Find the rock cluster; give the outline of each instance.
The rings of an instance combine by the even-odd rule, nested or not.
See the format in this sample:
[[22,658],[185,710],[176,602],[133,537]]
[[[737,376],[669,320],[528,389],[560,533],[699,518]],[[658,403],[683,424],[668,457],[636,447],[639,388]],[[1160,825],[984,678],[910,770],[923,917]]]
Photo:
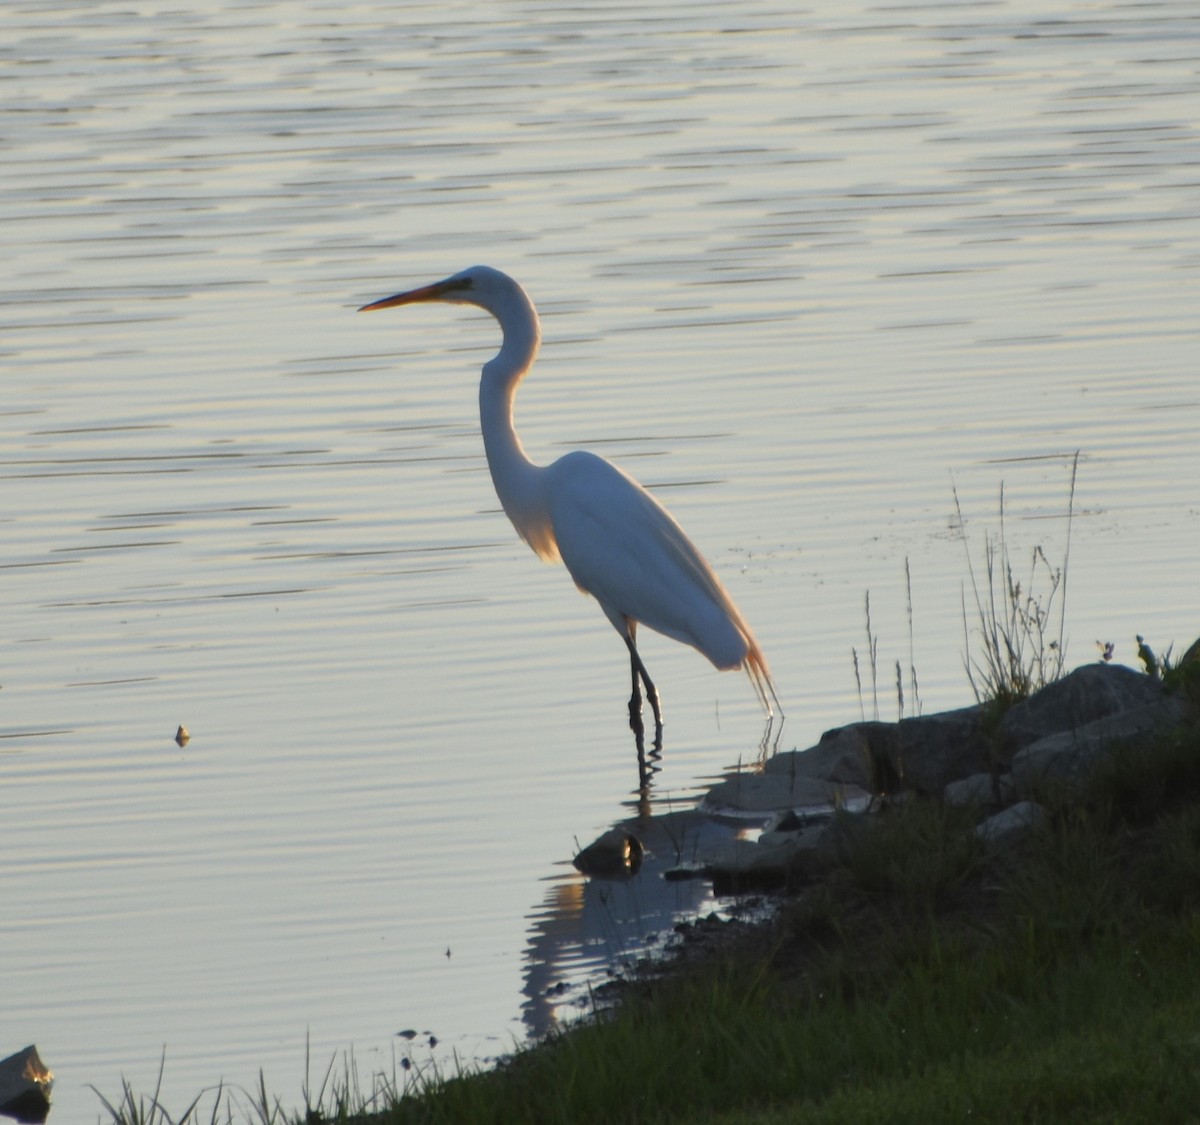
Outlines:
[[1099,663],[1082,667],[1012,707],[996,722],[983,705],[891,723],[863,722],[829,731],[810,749],[777,754],[757,773],[732,775],[711,789],[700,805],[708,815],[766,824],[759,838],[725,840],[669,875],[711,877],[719,887],[770,884],[814,876],[834,862],[845,848],[846,833],[862,830],[871,820],[866,814],[888,799],[911,793],[938,795],[948,802],[978,809],[977,834],[988,849],[1012,848],[1047,816],[1032,796],[1047,779],[1069,786],[1085,777],[1110,748],[1196,718],[1196,707],[1182,695],[1168,694],[1159,679],[1118,665]]

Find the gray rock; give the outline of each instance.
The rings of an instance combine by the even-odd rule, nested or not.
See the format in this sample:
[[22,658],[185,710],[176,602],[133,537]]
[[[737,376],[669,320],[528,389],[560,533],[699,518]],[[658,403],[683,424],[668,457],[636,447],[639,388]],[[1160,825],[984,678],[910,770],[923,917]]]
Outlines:
[[766,774],[801,775],[839,784],[851,784],[868,791],[872,782],[869,766],[869,743],[865,734],[857,724],[825,732],[817,745],[803,751],[791,751],[777,754],[768,760],[764,768]]
[[894,793],[905,787],[928,793],[940,792],[947,783],[990,767],[989,744],[982,730],[982,709],[977,706],[889,723],[873,722],[857,723],[826,732],[817,745],[806,750],[775,755],[765,766],[765,772],[801,774],[841,784],[850,784],[875,794]]
[[701,803],[702,810],[715,814],[767,814],[785,809],[831,812],[845,803],[869,800],[869,795],[859,787],[852,785],[841,785],[807,776],[780,772],[765,772],[761,774],[745,773],[734,775],[710,789]]
[[51,1107],[51,1093],[54,1077],[41,1061],[35,1045],[31,1045],[0,1061],[0,1114],[14,1118],[19,1122],[45,1123]]
[[763,848],[785,847],[792,850],[815,850],[820,846],[822,838],[827,828],[828,822],[815,822],[799,829],[763,831],[758,838],[758,845]]
[[824,867],[821,842],[826,826],[818,824],[798,831],[765,833],[756,840],[737,839],[721,842],[700,856],[703,873],[716,881],[726,884],[759,885],[784,883],[798,877],[810,877]]
[[636,874],[641,866],[644,855],[643,843],[628,830],[618,826],[608,830],[574,857],[573,864],[582,874],[605,878],[626,878]]
[[1164,689],[1158,680],[1123,666],[1098,662],[1082,666],[1010,709],[1001,722],[1001,732],[1013,750],[1020,750],[1056,733],[1075,730],[1112,715],[1145,707],[1163,700]]
[[1078,728],[1063,730],[1040,739],[1016,754],[1012,764],[1012,780],[1018,791],[1026,792],[1039,783],[1049,779],[1071,783],[1083,778],[1115,745],[1185,721],[1190,713],[1185,700],[1161,696],[1154,702],[1097,719]]
[[979,705],[937,714],[902,720],[896,725],[896,738],[906,787],[925,793],[939,793],[949,783],[989,769],[991,765],[991,750],[982,726],[983,710]]
[[989,850],[998,851],[1014,847],[1026,838],[1046,821],[1048,814],[1044,808],[1034,802],[1026,800],[1013,805],[990,817],[976,827],[975,832]]
[[1012,784],[1008,775],[996,775],[990,772],[981,772],[948,784],[943,791],[943,799],[949,805],[955,807],[973,806],[990,807],[1004,804],[1011,796]]
[[839,813],[832,818],[819,840],[819,853],[827,867],[849,864],[853,859],[865,836],[877,830],[878,821],[873,815]]

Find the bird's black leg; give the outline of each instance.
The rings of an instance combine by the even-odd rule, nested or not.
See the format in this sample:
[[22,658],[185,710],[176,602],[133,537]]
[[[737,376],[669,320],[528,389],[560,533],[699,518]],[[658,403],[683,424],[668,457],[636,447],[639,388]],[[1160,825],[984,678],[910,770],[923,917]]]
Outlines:
[[650,679],[642,662],[638,656],[637,661],[638,668],[645,687],[646,696],[649,702],[655,719],[656,733],[656,740],[661,740],[662,726],[661,703],[656,687]]
[[658,693],[637,651],[633,635],[627,635],[625,639],[630,653],[631,667],[632,692],[630,702],[630,714],[631,728],[638,734],[642,733],[641,710],[641,693],[639,689],[639,678],[644,687],[655,721],[655,742],[661,747],[662,723],[661,707]]
[[[639,808],[645,810],[644,815],[648,815],[651,781],[658,769],[662,751],[662,727],[660,703],[657,692],[636,649],[635,639],[636,623],[629,620],[625,637],[631,660],[631,697],[629,703],[630,727],[634,733],[639,773]],[[654,740],[648,756],[646,752],[642,711],[641,683],[644,683],[655,719],[655,729]]]
[[642,710],[642,699],[639,681],[639,670],[638,666],[640,662],[633,640],[627,636],[626,641],[631,656],[631,680],[632,686],[631,695],[628,706],[630,726],[636,737],[640,746],[644,735],[644,729],[641,716]]

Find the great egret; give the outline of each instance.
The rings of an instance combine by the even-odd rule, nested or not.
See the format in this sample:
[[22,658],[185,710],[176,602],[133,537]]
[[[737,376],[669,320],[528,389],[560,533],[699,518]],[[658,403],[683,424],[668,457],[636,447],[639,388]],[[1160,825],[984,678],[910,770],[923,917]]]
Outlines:
[[504,336],[499,354],[483,366],[479,392],[481,427],[488,464],[501,505],[520,536],[545,562],[562,561],[579,589],[594,597],[627,646],[631,664],[630,724],[638,737],[642,736],[640,677],[661,738],[662,718],[659,696],[635,645],[638,623],[700,650],[719,670],[745,668],[769,718],[779,703],[766,660],[749,627],[710,566],[665,508],[630,476],[600,456],[576,450],[543,467],[530,461],[513,426],[513,405],[516,389],[535,361],[542,337],[534,305],[517,281],[496,269],[477,265],[434,284],[393,295],[363,306],[361,312],[421,302],[445,302],[478,306],[498,320]]

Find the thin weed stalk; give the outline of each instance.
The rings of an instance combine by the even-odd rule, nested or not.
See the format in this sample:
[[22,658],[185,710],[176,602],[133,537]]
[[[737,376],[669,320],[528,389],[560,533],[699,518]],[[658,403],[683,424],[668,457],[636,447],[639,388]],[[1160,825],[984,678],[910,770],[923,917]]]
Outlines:
[[[914,715],[919,715],[922,709],[915,663],[914,618],[910,562],[906,556],[905,570],[908,625],[908,658],[909,704]],[[867,590],[864,599],[867,649],[866,656],[870,671],[872,703],[872,720],[878,722],[880,718],[879,701],[879,636],[874,630],[871,612],[870,591]],[[857,647],[850,646],[861,720],[868,721],[863,696],[863,672]],[[906,708],[905,680],[902,662],[898,658],[895,662],[895,676],[894,681],[899,719],[904,719]]]
[[[865,595],[865,607],[867,646],[867,654],[869,665],[873,706],[872,719],[878,721],[879,717],[878,690],[878,636],[873,633],[871,618],[870,595],[869,589]],[[866,721],[865,707],[863,701],[860,664],[857,650],[853,645],[851,651],[860,709],[861,718]]]
[[862,692],[862,683],[860,665],[857,650],[853,645],[851,651],[857,694],[860,710],[860,717],[865,722],[866,718]]
[[980,645],[973,651],[965,589],[961,596],[965,647],[964,664],[970,685],[978,702],[1016,702],[1061,677],[1065,666],[1065,621],[1066,593],[1079,452],[1072,459],[1066,521],[1066,541],[1062,563],[1056,570],[1039,545],[1033,549],[1025,582],[1018,578],[1009,548],[1006,524],[1005,489],[1001,482],[999,502],[999,535],[985,537],[982,577],[977,573],[967,537],[966,521],[956,487],[952,487],[957,522],[963,541]]
[[[918,681],[915,664],[914,618],[911,572],[909,559],[906,555],[905,562],[906,591],[909,649],[909,673],[910,693],[913,710],[913,714],[919,716],[922,712]],[[901,689],[901,717],[903,717],[903,694]]]

